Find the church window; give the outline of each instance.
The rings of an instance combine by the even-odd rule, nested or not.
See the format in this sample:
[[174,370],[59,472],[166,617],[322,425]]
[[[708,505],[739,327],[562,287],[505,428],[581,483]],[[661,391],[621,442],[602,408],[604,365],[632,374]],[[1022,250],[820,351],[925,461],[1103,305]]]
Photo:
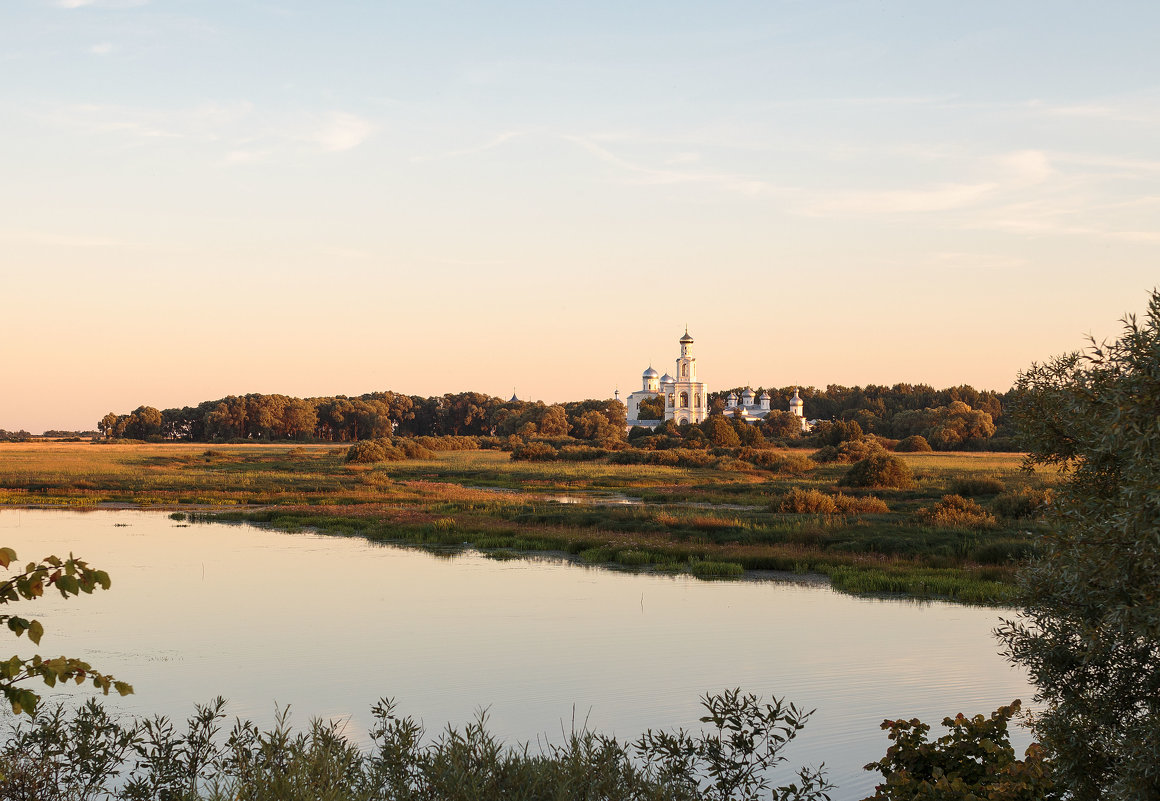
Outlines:
[[682,377],[688,378],[688,365],[687,363],[682,365]]
[[689,397],[687,392],[681,392],[681,407],[686,409],[689,405]]
[[695,395],[695,404],[698,409],[701,405],[701,396],[699,393]]

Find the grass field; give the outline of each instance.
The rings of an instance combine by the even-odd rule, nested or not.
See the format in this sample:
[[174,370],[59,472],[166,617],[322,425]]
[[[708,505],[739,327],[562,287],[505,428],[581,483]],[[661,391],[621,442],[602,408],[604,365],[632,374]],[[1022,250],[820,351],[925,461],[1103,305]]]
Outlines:
[[[996,513],[998,493],[1051,486],[1052,474],[1022,472],[1019,454],[961,453],[900,454],[915,474],[915,486],[908,490],[839,488],[846,465],[820,465],[801,476],[784,477],[753,470],[546,462],[513,462],[500,450],[442,452],[436,459],[365,466],[344,464],[345,448],[328,445],[97,444],[36,442],[0,444],[0,505],[84,507],[118,504],[179,510],[202,517],[254,521],[285,528],[361,535],[370,539],[442,546],[474,546],[503,559],[529,551],[565,551],[585,562],[623,569],[681,571],[709,579],[734,578],[756,569],[825,574],[839,590],[857,593],[898,593],[979,603],[1003,603],[1007,598],[1016,561],[1032,553],[1041,522],[1008,518]],[[929,511],[947,494],[970,495],[980,514],[949,524]],[[797,497],[828,511],[782,511],[794,489]]]

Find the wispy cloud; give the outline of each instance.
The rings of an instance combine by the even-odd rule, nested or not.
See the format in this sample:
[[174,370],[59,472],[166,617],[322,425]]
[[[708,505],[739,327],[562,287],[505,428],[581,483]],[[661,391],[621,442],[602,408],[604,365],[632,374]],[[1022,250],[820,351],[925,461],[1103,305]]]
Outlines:
[[605,163],[621,170],[633,176],[629,183],[648,185],[683,184],[704,184],[714,186],[723,190],[750,195],[755,195],[773,189],[772,185],[762,180],[749,176],[737,174],[650,167],[635,163],[615,154],[598,144],[590,138],[582,136],[567,135],[562,138],[581,147]]
[[851,216],[933,212],[953,210],[976,204],[998,188],[998,184],[989,182],[962,184],[947,184],[911,189],[898,189],[874,191],[849,191],[837,192],[807,205],[802,211],[812,216]]
[[245,101],[229,103],[209,103],[185,109],[158,109],[102,104],[49,104],[25,112],[46,125],[69,130],[82,136],[119,136],[135,144],[170,139],[206,144],[220,148],[217,157],[221,163],[240,164],[262,161],[282,155],[302,156],[312,153],[345,151],[359,146],[377,130],[371,121],[355,114],[337,111],[322,115],[288,115],[265,110]]
[[418,163],[455,158],[481,153],[498,147],[512,140],[526,135],[525,131],[510,131],[498,134],[480,145],[459,149],[452,150],[437,154],[416,156],[411,158],[412,162]]
[[115,49],[114,45],[109,42],[102,42],[93,45],[88,48],[88,52],[94,55],[104,56],[112,53]]
[[352,149],[363,143],[375,130],[373,125],[367,120],[356,115],[343,112],[332,112],[327,118],[320,129],[315,132],[310,138],[328,152],[338,152]]

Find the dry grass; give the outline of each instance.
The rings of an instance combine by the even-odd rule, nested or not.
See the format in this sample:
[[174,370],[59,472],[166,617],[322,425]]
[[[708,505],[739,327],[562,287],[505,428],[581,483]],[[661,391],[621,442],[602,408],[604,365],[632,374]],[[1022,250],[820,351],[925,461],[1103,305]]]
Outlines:
[[[437,544],[500,543],[504,549],[607,550],[622,564],[641,565],[647,551],[652,565],[686,564],[690,559],[741,564],[748,568],[827,573],[837,568],[948,569],[970,576],[983,563],[1002,581],[1012,569],[994,553],[1031,548],[1035,520],[1003,521],[973,531],[969,546],[954,529],[965,522],[929,513],[954,482],[984,477],[1038,492],[1052,477],[1021,474],[1018,454],[901,454],[918,479],[913,489],[840,493],[837,485],[847,466],[819,466],[800,476],[778,476],[766,471],[738,471],[582,462],[513,462],[501,451],[447,451],[430,460],[369,465],[344,465],[345,448],[329,445],[88,444],[90,443],[0,443],[0,504],[58,506],[133,505],[142,507],[276,512],[274,524],[356,533],[373,538]],[[555,503],[552,497],[618,493],[647,500],[643,505],[619,506]]]

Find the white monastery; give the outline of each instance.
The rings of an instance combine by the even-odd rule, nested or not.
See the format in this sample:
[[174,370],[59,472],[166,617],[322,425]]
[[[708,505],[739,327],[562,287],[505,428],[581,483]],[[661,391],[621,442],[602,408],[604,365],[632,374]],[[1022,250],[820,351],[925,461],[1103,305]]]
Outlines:
[[[638,425],[651,428],[658,426],[662,420],[640,418],[640,405],[642,401],[659,397],[664,397],[664,421],[698,423],[704,421],[709,415],[706,383],[698,380],[696,360],[692,352],[693,339],[686,330],[680,341],[680,356],[676,361],[676,377],[667,373],[661,376],[650,365],[642,375],[642,389],[631,393],[625,398],[628,427]],[[765,391],[755,402],[755,392],[747,388],[739,398],[736,393],[730,393],[723,414],[751,422],[765,418],[770,412],[770,395]],[[796,390],[790,402],[790,411],[800,420],[803,431],[809,430],[804,415],[804,403]]]

